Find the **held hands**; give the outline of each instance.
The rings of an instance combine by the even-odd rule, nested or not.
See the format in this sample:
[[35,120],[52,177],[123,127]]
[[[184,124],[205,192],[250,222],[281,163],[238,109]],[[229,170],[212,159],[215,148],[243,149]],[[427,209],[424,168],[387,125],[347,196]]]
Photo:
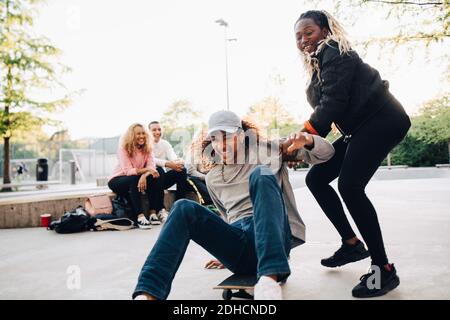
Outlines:
[[305,132],[296,132],[298,133],[293,133],[291,134],[286,142],[287,145],[286,150],[287,155],[291,155],[296,151],[304,147],[305,146],[312,146],[314,142],[313,137],[309,134]]
[[300,162],[302,162],[301,160],[295,159],[295,151],[299,150],[306,146],[307,147],[314,147],[314,141],[313,136],[305,132],[300,131],[296,133],[292,133],[282,145],[282,150],[283,158],[287,160],[288,167],[291,168]]
[[206,269],[223,269],[225,268],[223,264],[220,261],[216,260],[210,260],[205,266]]

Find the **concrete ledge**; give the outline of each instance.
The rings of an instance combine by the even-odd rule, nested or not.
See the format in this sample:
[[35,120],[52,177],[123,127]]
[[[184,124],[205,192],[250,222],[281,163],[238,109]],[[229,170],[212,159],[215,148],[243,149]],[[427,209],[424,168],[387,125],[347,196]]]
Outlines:
[[40,196],[39,198],[33,197],[25,198],[14,201],[13,199],[5,199],[6,201],[0,202],[0,229],[14,228],[40,227],[40,215],[46,213],[51,214],[53,219],[59,219],[66,211],[70,211],[78,206],[83,206],[88,197],[95,194],[109,194],[112,198],[115,194],[110,191],[100,190],[99,192],[79,193],[71,195],[56,195]]
[[21,182],[4,184],[0,184],[0,188],[18,188],[28,186],[44,187],[50,185],[54,185],[62,183],[58,180],[53,180],[55,181],[25,181]]
[[[52,215],[52,220],[59,219],[64,213],[73,209],[79,206],[83,206],[88,197],[97,194],[107,194],[112,198],[116,195],[108,189],[98,189],[100,190],[81,193],[80,192],[68,195],[56,195],[34,196],[23,198],[17,200],[7,199],[0,201],[0,229],[40,227],[40,215],[46,213]],[[166,209],[169,211],[175,199],[175,194],[173,190],[165,191],[164,204]],[[141,198],[144,212],[148,212],[149,208],[147,199],[144,194]],[[197,198],[194,193],[188,193],[186,198],[197,201]]]
[[406,165],[392,165],[390,166],[380,166],[379,169],[385,169],[389,170],[396,169],[407,169],[410,167]]
[[92,195],[107,194],[111,196],[116,195],[108,188],[100,188],[96,190],[79,191],[58,193],[56,194],[44,194],[30,195],[23,197],[17,199],[11,198],[0,199],[0,208],[5,205],[29,203],[32,202],[38,202],[58,200],[63,200],[77,198],[86,198]]

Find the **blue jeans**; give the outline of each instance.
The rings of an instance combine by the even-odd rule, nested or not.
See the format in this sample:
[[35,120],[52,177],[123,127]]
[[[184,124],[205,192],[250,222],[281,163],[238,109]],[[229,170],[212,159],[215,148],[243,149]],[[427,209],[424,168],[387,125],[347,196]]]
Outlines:
[[147,293],[158,299],[166,299],[169,294],[174,276],[183,258],[190,240],[193,240],[219,260],[227,269],[237,274],[255,274],[259,277],[265,275],[277,275],[279,281],[285,280],[290,274],[288,261],[291,245],[291,232],[281,190],[275,178],[267,167],[259,166],[250,174],[250,195],[253,206],[253,216],[243,218],[230,225],[211,211],[193,201],[182,199],[175,203],[162,230],[141,271],[133,298],[142,293]]

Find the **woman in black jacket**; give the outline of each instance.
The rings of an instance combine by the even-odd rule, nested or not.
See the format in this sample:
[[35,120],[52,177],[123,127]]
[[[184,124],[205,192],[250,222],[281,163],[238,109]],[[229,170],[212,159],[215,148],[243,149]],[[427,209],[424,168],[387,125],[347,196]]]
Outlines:
[[[399,285],[399,280],[394,265],[389,263],[386,253],[376,211],[365,193],[365,188],[371,178],[387,155],[405,136],[410,126],[410,120],[402,106],[389,92],[387,81],[382,80],[378,71],[363,62],[356,52],[352,50],[344,31],[337,21],[325,11],[307,11],[300,16],[295,25],[295,31],[297,46],[303,57],[310,80],[307,89],[307,98],[314,110],[309,120],[305,122],[303,131],[325,137],[330,132],[333,122],[342,135],[334,144],[336,152],[333,158],[327,162],[313,166],[306,177],[306,184],[323,210],[338,231],[342,239],[342,246],[332,256],[321,261],[322,265],[329,267],[335,267],[366,258],[370,255],[372,260],[371,272],[361,277],[361,281],[352,291],[353,297],[370,297],[383,295]],[[337,194],[329,184],[338,177],[339,192],[368,247],[369,252],[356,236],[345,215],[342,204]]]

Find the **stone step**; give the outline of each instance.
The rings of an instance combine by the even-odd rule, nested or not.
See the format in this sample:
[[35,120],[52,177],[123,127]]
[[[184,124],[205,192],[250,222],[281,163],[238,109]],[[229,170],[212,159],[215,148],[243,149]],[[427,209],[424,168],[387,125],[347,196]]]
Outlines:
[[[91,191],[83,193],[78,192],[70,195],[49,195],[37,197],[31,197],[21,198],[16,200],[12,199],[6,199],[0,202],[0,229],[40,227],[40,214],[51,214],[53,220],[59,219],[64,213],[73,209],[79,206],[84,206],[85,202],[89,196],[100,194],[107,194],[112,198],[116,195],[108,189],[101,189],[95,192]],[[165,207],[169,212],[175,199],[175,192],[172,190],[166,190],[164,200]],[[148,212],[149,207],[147,198],[143,194],[142,201],[144,212]],[[186,198],[197,201],[197,197],[193,192],[189,192]]]

